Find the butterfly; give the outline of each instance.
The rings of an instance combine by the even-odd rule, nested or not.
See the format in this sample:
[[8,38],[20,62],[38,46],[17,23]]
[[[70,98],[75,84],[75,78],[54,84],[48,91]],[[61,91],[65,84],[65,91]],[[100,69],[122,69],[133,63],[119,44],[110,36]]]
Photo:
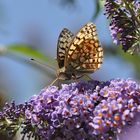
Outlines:
[[58,39],[57,48],[57,64],[58,62],[57,78],[51,83],[53,84],[58,80],[68,80],[81,78],[83,76],[89,73],[92,73],[99,69],[102,63],[103,59],[103,49],[100,44],[98,38],[96,31],[96,25],[91,22],[89,22],[80,29],[75,35],[70,31],[66,28],[63,29],[60,34]]

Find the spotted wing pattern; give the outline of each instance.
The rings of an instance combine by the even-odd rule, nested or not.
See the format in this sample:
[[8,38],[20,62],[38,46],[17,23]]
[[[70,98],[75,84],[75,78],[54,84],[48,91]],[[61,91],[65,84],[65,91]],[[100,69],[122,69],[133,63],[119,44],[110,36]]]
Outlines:
[[71,69],[73,72],[78,74],[78,72],[81,73],[91,73],[95,71],[100,68],[101,64],[102,64],[103,56],[103,50],[99,42],[96,31],[96,26],[92,23],[87,23],[84,27],[80,29],[80,30],[76,35],[72,41],[70,45],[66,54],[64,65],[65,65],[66,69]]
[[66,52],[68,49],[74,35],[72,35],[74,34],[70,32],[72,31],[70,31],[66,28],[64,28],[61,32],[58,39],[57,48],[57,59],[59,68],[60,68],[64,67],[64,63]]

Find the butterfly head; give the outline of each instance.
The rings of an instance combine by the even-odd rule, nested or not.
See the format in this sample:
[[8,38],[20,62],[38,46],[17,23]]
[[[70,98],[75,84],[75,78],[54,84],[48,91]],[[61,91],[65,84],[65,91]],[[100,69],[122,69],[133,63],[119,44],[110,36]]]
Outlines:
[[59,80],[66,80],[77,79],[81,78],[84,74],[83,73],[79,73],[73,72],[72,68],[71,70],[68,70],[64,67],[63,67],[57,70],[57,76]]

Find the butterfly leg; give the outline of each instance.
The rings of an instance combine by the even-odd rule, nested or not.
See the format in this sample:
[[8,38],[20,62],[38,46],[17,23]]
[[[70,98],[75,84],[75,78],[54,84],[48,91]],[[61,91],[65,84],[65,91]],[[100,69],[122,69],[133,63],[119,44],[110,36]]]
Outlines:
[[55,84],[59,79],[57,78],[53,81],[52,82],[49,86],[51,86]]
[[72,78],[74,82],[77,82],[78,81],[76,75],[72,75],[74,76]]

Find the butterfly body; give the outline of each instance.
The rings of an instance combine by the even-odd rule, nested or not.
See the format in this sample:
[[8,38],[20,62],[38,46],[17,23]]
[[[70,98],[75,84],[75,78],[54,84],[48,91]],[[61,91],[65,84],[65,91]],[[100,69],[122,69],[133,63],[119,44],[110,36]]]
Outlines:
[[98,69],[99,69],[102,62],[103,56],[103,50],[99,42],[96,31],[96,27],[93,23],[89,22],[80,29],[78,33],[74,36],[68,29],[64,28],[60,34],[58,41],[57,48],[57,59],[59,70],[58,68],[57,75],[58,79],[65,80],[77,79],[88,73],[92,73]]
[[72,67],[70,68],[71,67],[67,68],[63,67],[57,71],[57,75],[58,79],[63,80],[69,80],[74,79],[78,79],[83,76],[83,73],[81,73],[81,74],[76,72],[75,70],[74,72]]

